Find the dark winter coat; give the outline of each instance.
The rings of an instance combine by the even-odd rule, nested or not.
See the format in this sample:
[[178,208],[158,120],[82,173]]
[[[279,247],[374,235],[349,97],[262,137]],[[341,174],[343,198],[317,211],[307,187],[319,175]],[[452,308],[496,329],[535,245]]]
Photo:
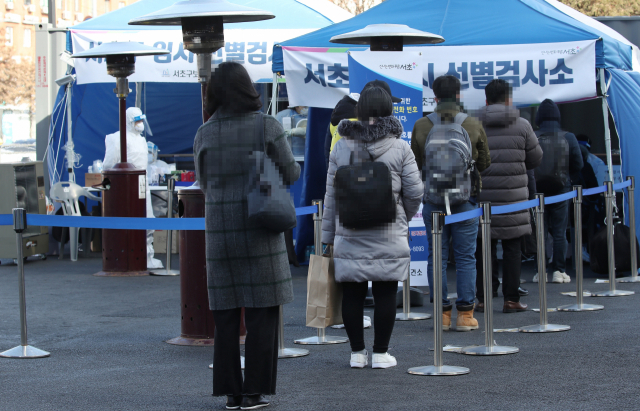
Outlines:
[[[219,109],[197,132],[194,143],[194,154],[197,177],[205,196],[206,258],[210,310],[223,310],[241,307],[269,307],[290,303],[293,299],[293,293],[290,270],[283,233],[274,233],[247,221],[247,195],[251,188],[252,166],[256,162],[250,158],[251,151],[261,151],[260,140],[255,131],[256,113],[221,113]],[[264,137],[267,155],[275,162],[279,169],[285,184],[289,185],[296,181],[300,174],[300,167],[295,161],[281,125],[275,118],[265,115],[263,119]]]
[[540,122],[539,128],[535,133],[537,137],[544,133],[559,133],[564,134],[569,146],[569,155],[568,162],[569,166],[568,175],[564,176],[565,186],[564,192],[568,192],[572,190],[571,183],[571,176],[574,176],[580,173],[584,165],[580,147],[574,134],[569,132],[562,130],[558,121],[551,121],[548,120]]
[[[414,156],[408,144],[399,138],[403,130],[400,121],[392,116],[378,118],[376,124],[371,125],[357,121],[341,120],[338,130],[343,138],[337,142],[331,153],[326,187],[325,204],[322,227],[322,243],[334,244],[334,258],[336,282],[388,281],[403,281],[407,277],[410,259],[410,253],[408,239],[408,223],[418,210],[423,194],[423,186]],[[385,163],[391,171],[393,193],[396,199],[396,220],[392,224],[365,229],[347,229],[340,224],[336,213],[333,181],[338,168],[349,164],[350,154],[354,151],[356,161],[362,161],[366,155],[365,150],[373,157],[374,161]]]
[[[501,104],[495,104],[481,108],[478,114],[486,132],[491,156],[491,165],[481,173],[483,185],[483,189],[478,197],[478,201],[491,202],[492,206],[506,205],[529,200],[529,180],[527,172],[541,164],[543,153],[537,138],[529,122],[520,117],[519,109]],[[491,216],[492,239],[513,239],[531,233],[530,216],[528,210],[518,212]]]

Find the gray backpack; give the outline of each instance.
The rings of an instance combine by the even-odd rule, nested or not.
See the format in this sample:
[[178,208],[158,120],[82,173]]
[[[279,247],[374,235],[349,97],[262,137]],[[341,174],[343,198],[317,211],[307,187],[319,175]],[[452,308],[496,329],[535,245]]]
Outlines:
[[437,205],[445,205],[447,214],[451,214],[450,205],[462,204],[469,200],[472,186],[471,175],[475,163],[472,158],[471,143],[469,135],[461,125],[468,116],[463,113],[458,113],[452,122],[443,123],[437,113],[433,113],[427,116],[432,121],[433,126],[426,139],[423,172],[423,179],[425,183],[424,201]]

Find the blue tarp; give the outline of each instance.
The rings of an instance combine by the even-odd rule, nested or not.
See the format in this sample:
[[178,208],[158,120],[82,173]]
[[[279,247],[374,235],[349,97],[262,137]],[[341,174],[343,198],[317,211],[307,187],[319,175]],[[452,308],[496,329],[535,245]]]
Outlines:
[[[317,47],[336,47],[340,45],[328,42],[331,37],[360,29],[370,24],[404,24],[416,29],[442,35],[446,40],[440,46],[552,43],[596,39],[602,39],[596,43],[596,67],[631,69],[632,53],[631,47],[613,39],[600,31],[574,19],[561,12],[543,0],[494,0],[488,1],[466,0],[386,0],[386,1],[353,18],[282,43],[282,46]],[[272,68],[274,72],[284,72],[282,49],[276,45],[274,49]]]
[[[611,82],[608,92],[607,100],[614,120],[619,139],[623,177],[635,176],[637,182],[640,183],[640,164],[636,157],[640,151],[640,140],[637,133],[640,129],[640,72],[628,72],[615,69],[609,71]],[[640,189],[636,189],[634,194],[635,204],[640,206]],[[640,233],[640,218],[636,218],[636,233]],[[628,225],[628,204],[625,202],[625,210],[626,222]]]

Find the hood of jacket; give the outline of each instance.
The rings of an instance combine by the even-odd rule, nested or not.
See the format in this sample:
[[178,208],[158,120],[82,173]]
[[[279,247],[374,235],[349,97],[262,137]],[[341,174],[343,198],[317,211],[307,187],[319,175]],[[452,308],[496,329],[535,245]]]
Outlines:
[[366,122],[343,120],[338,124],[338,133],[347,140],[353,140],[362,142],[366,144],[366,149],[374,159],[379,157],[385,153],[392,147],[395,140],[401,137],[403,130],[401,122],[393,116],[379,117],[374,125]]
[[512,106],[507,106],[503,104],[492,104],[492,105],[481,107],[478,112],[478,116],[484,127],[505,127],[514,123],[520,116],[520,111]]
[[331,115],[331,124],[336,127],[342,119],[356,118],[356,107],[357,101],[349,95],[342,98],[335,107]]

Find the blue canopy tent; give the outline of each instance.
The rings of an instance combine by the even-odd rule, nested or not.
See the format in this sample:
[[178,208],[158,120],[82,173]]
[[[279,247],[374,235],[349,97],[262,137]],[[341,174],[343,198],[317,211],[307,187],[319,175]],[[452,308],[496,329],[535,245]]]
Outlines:
[[[370,24],[404,24],[412,28],[438,34],[445,38],[445,42],[431,47],[454,46],[550,43],[586,40],[596,40],[596,67],[602,72],[609,69],[630,70],[637,66],[637,48],[617,33],[598,22],[571,9],[554,0],[495,0],[487,3],[471,0],[388,0],[353,18],[287,41],[274,46],[272,69],[275,73],[286,73],[282,47],[312,47],[325,48],[339,46],[328,41],[333,36],[361,29]],[[311,200],[324,198],[326,171],[325,161],[307,161],[302,191],[302,205],[310,205]],[[310,130],[326,130],[330,108],[311,108],[306,150],[308,159],[313,155],[320,157],[322,143],[316,139],[324,139],[324,133],[315,133]],[[310,219],[306,219],[299,227],[297,251],[300,256],[305,246],[312,243],[313,226]],[[626,175],[640,175],[640,165],[633,165],[627,160],[633,151],[622,149],[622,158]],[[630,130],[618,128],[622,148],[626,147],[633,138]],[[613,113],[614,119],[629,124],[626,120],[629,113],[621,110]],[[633,113],[640,113],[638,100],[627,100],[623,100],[633,108]],[[614,79],[612,93],[617,87]]]
[[[129,83],[132,91],[127,100],[127,107],[135,106],[137,100],[146,114],[154,134],[150,139],[160,148],[162,154],[191,154],[193,149],[193,139],[198,128],[202,124],[201,109],[200,84],[195,82],[186,84],[172,83],[146,82],[140,90],[133,81]],[[78,184],[84,184],[84,174],[95,159],[103,159],[105,150],[105,136],[118,130],[118,103],[113,91],[115,79],[109,78],[110,83],[73,84],[71,90],[71,120],[75,152],[83,156],[75,170]],[[269,11],[276,15],[274,19],[256,22],[225,25],[225,29],[261,31],[278,33],[288,30],[300,30],[309,31],[349,18],[350,14],[325,0],[229,0],[234,3]],[[181,31],[180,26],[131,26],[127,23],[132,19],[173,5],[178,0],[141,0],[133,4],[73,26],[71,30],[89,34],[118,35],[128,41],[136,41],[146,30]],[[65,101],[65,88],[61,88],[58,93],[50,127],[49,150],[49,172],[52,182],[68,179],[64,155],[58,153],[67,140],[67,123]],[[67,35],[67,49],[72,52],[72,32]],[[269,75],[267,79],[252,79],[256,82],[273,80]],[[103,63],[99,68],[107,72]]]

